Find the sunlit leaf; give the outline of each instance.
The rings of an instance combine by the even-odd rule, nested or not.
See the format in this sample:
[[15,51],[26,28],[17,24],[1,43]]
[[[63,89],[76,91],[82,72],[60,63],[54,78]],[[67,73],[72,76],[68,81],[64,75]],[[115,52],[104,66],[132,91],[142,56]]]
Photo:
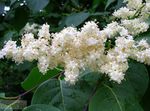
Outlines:
[[26,90],[29,90],[37,86],[48,79],[55,76],[56,75],[60,73],[60,71],[55,69],[54,70],[50,70],[44,75],[41,73],[39,71],[37,67],[33,68],[31,72],[29,74],[27,78],[21,83],[22,87]]
[[50,0],[26,0],[28,6],[33,12],[37,12],[45,8],[48,4]]
[[82,12],[78,13],[74,13],[70,15],[67,17],[65,22],[67,27],[68,26],[74,25],[72,26],[77,26],[83,23],[90,15],[88,12]]

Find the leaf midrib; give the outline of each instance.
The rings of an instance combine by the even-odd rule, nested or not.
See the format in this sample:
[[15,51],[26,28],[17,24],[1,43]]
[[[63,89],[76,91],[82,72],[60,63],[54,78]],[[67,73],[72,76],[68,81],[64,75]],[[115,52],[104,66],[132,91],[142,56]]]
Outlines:
[[109,89],[116,100],[117,103],[119,107],[120,111],[124,111],[123,110],[120,103],[118,98],[117,97],[117,96],[113,90],[112,89],[112,88],[105,84],[104,85],[105,87]]
[[59,80],[60,86],[61,96],[62,98],[63,110],[66,111],[64,100],[63,89],[62,88],[62,84],[61,80]]

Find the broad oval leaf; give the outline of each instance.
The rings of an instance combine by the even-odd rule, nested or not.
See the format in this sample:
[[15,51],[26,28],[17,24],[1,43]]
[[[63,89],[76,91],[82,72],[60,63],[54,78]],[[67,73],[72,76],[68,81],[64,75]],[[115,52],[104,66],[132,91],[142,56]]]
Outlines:
[[127,72],[126,73],[125,80],[120,84],[115,83],[111,83],[111,85],[104,84],[103,86],[98,89],[96,93],[93,97],[90,103],[89,107],[89,111],[143,111],[143,110],[139,104],[140,100],[144,94],[148,86],[148,83],[149,79],[147,70],[145,66],[145,65],[142,64],[132,60],[129,63],[129,68]]
[[[93,91],[95,85],[96,84],[92,85],[87,81],[84,80],[85,78],[82,80],[78,81],[75,85],[71,85],[62,80],[52,79],[51,79],[47,81],[42,84],[38,88],[35,92],[32,99],[32,104],[49,104],[54,106],[58,108],[62,111],[83,111],[85,107],[86,105],[87,107],[88,100],[90,96]],[[91,79],[90,81],[92,81]]]
[[71,26],[72,25],[77,26],[84,22],[90,15],[88,12],[82,12],[78,13],[74,13],[70,15],[67,17],[65,22],[66,26]]
[[33,12],[37,12],[43,9],[48,5],[49,1],[50,0],[26,0],[27,4],[27,5]]
[[126,75],[125,77],[126,81],[129,81],[132,86],[133,87],[135,91],[138,96],[139,99],[141,99],[145,93],[148,87],[149,81],[149,77],[147,69],[144,64],[140,63],[137,62],[132,60],[132,61],[129,62],[129,68],[127,72],[126,71]]
[[29,90],[32,89],[32,88],[37,86],[48,79],[55,76],[56,75],[60,73],[60,71],[55,69],[51,70],[50,70],[44,75],[41,73],[39,71],[37,67],[33,68],[31,72],[30,72],[28,76],[21,84],[21,85],[25,90]]
[[119,85],[115,86],[115,85],[111,87],[110,86],[105,84],[97,90],[96,94],[95,94],[91,100],[90,104],[89,105],[89,111],[143,111],[143,110],[139,104],[138,101],[134,95],[134,92],[132,88],[128,83],[126,83]]
[[32,105],[23,109],[23,111],[60,111],[60,110],[50,105],[40,104],[34,104],[36,105]]
[[47,81],[38,88],[34,94],[34,95],[32,99],[32,104],[49,104],[54,105],[54,106],[59,108],[62,111],[82,111],[87,100],[89,91],[83,87],[85,87],[85,84],[80,85],[75,87],[67,85],[64,81],[53,79]]

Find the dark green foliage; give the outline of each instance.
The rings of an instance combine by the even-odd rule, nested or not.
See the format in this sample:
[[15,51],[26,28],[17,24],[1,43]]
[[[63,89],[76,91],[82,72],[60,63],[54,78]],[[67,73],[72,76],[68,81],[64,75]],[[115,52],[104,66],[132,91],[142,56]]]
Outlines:
[[[80,111],[84,110],[87,106],[85,105],[88,105],[89,99],[95,88],[100,77],[100,74],[95,73],[85,73],[87,74],[83,74],[83,75],[79,81],[76,84],[72,85],[65,82],[64,80],[52,79],[49,80],[40,85],[35,92],[32,99],[32,105],[37,104],[43,104],[52,105],[58,108],[62,111]],[[93,78],[89,78],[89,76],[93,76]],[[90,83],[93,81],[93,84]]]
[[[56,107],[61,111],[144,111],[141,105],[140,104],[141,99],[145,93],[146,90],[148,86],[149,81],[148,72],[145,66],[142,64],[130,60],[129,63],[130,67],[126,73],[126,79],[120,84],[115,83],[111,82],[108,82],[108,80],[104,79],[102,75],[97,73],[91,72],[87,70],[81,74],[81,76],[77,83],[73,85],[71,85],[60,79],[51,79],[46,81],[39,86],[35,92],[32,99],[31,105],[29,108],[33,105],[40,104]],[[41,111],[45,111],[43,110],[41,109]],[[34,111],[34,109],[31,110]]]
[[126,75],[126,80],[125,80],[120,84],[113,83],[108,85],[109,84],[104,84],[100,87],[99,88],[96,93],[93,97],[90,103],[89,111],[143,111],[143,110],[139,103],[140,101],[139,97],[140,95],[140,99],[144,95],[147,88],[149,79],[147,70],[145,66],[139,63],[133,61],[131,62],[130,63],[130,67],[127,72]]

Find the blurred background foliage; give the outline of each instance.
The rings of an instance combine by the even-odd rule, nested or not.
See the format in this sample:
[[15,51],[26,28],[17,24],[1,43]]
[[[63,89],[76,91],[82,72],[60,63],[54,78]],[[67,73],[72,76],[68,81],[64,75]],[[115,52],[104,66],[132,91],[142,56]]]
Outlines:
[[[114,19],[111,15],[113,11],[118,9],[119,8],[123,5],[123,0],[0,0],[0,47],[1,49],[4,44],[4,42],[10,39],[15,40],[19,40],[21,37],[21,31],[26,24],[27,23],[34,23],[41,24],[48,23],[50,26],[50,31],[53,32],[59,31],[65,27],[69,26],[73,26],[80,27],[85,23],[83,22],[91,20],[95,20],[100,23],[99,24],[100,29],[104,28],[104,27]],[[5,92],[6,96],[15,96],[24,92],[24,90],[21,86],[21,82],[25,79],[31,70],[35,65],[35,63],[30,63],[26,62],[20,65],[17,65],[9,60],[0,60],[0,93]],[[150,98],[150,88],[149,88],[144,97],[141,103],[146,111],[150,110],[148,98]],[[22,99],[27,99],[30,103],[30,101],[32,94],[33,93],[31,93],[26,96]],[[150,66],[146,68],[150,69]],[[149,69],[149,73],[150,75],[150,71]]]

